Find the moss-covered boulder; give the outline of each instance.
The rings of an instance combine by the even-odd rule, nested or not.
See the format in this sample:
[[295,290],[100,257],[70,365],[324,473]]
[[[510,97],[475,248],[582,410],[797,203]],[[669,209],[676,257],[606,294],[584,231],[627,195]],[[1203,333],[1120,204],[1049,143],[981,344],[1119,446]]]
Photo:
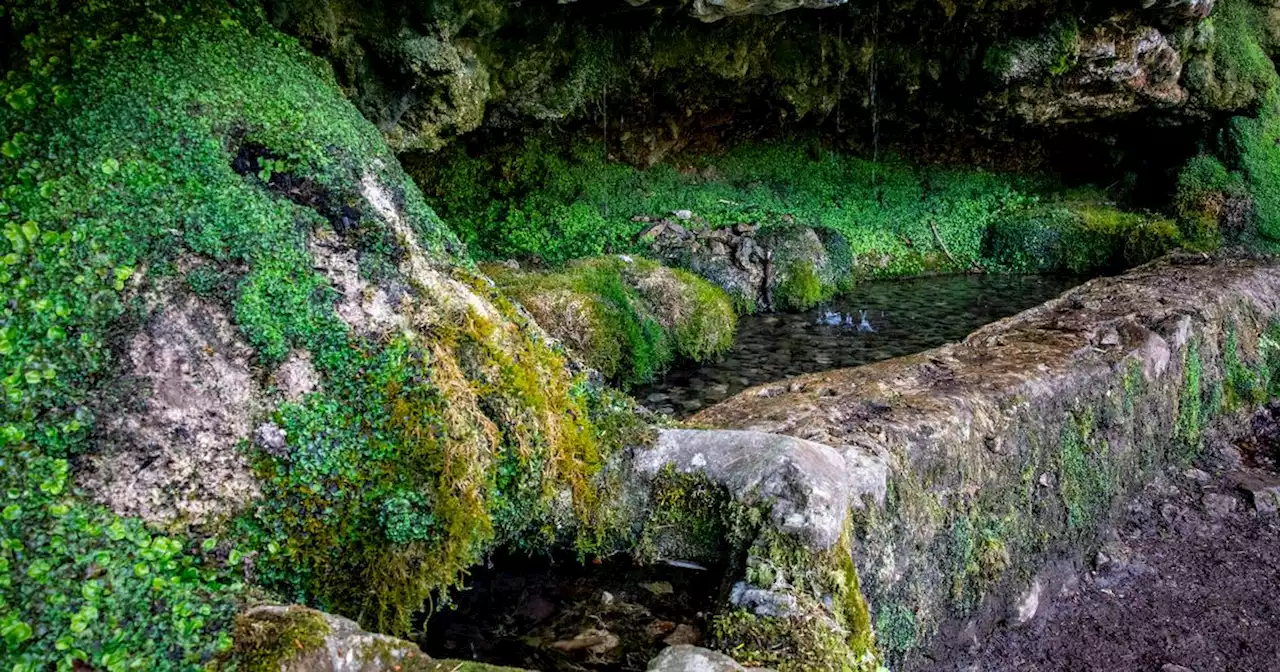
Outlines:
[[728,295],[710,283],[683,270],[667,268],[653,261],[637,257],[619,256],[576,261],[563,270],[551,272],[522,272],[498,263],[484,267],[502,291],[523,305],[539,323],[590,366],[614,381],[626,385],[646,382],[662,372],[677,356],[697,362],[720,354],[732,345],[737,318]]
[[[1037,581],[1050,585],[1046,567],[1054,559],[1088,553],[1113,508],[1162,468],[1187,465],[1213,432],[1231,433],[1246,425],[1239,420],[1278,389],[1280,359],[1272,344],[1280,327],[1280,275],[1275,261],[1187,256],[1150,264],[1118,277],[1093,280],[1055,300],[975,332],[961,343],[864,367],[807,375],[749,390],[692,418],[697,425],[783,434],[828,446],[845,456],[862,454],[888,464],[888,484],[883,508],[865,495],[862,509],[853,511],[848,547],[875,626],[877,645],[891,663],[909,668],[926,659],[945,659],[952,647],[965,647],[1007,613],[1015,613]],[[866,472],[865,460],[846,466],[846,473]]]
[[232,669],[244,672],[520,672],[516,669],[467,661],[430,659],[412,642],[365,631],[349,619],[298,606],[259,605],[247,610],[235,619],[233,646],[211,665],[213,672]]
[[256,9],[197,2],[181,11],[125,1],[87,4],[53,15],[41,4],[5,10],[6,31],[22,34],[20,67],[0,84],[0,215],[6,246],[0,278],[0,349],[5,393],[0,403],[0,482],[8,494],[0,534],[5,660],[24,670],[82,662],[98,669],[190,669],[230,645],[228,627],[248,584],[353,618],[369,629],[402,634],[428,597],[442,597],[493,545],[518,542],[526,549],[567,542],[586,554],[614,543],[614,526],[600,508],[601,472],[635,422],[629,403],[576,374],[565,352],[472,268],[454,237],[432,213],[375,128],[340,94],[328,66],[269,25]]

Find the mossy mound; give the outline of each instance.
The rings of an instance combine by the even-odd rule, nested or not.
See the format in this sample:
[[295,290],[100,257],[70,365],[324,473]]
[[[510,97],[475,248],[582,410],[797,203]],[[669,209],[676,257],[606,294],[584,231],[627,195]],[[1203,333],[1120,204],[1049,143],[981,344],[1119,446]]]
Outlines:
[[584,362],[612,380],[625,385],[647,382],[664,370],[677,356],[699,361],[721,354],[731,345],[737,320],[730,299],[721,289],[685,271],[667,268],[646,258],[608,257],[578,261],[556,272],[519,272],[498,264],[484,267],[500,289],[522,304],[544,328],[582,358]]
[[1024,272],[1084,274],[1104,269],[1122,269],[1149,261],[1180,245],[1182,238],[1177,225],[1171,220],[1157,216],[1125,212],[1089,193],[1078,193],[1058,201],[1045,203],[1004,217],[990,228],[983,252],[999,267]]
[[[0,529],[0,598],[5,660],[25,671],[82,660],[98,669],[190,669],[231,644],[226,631],[247,579],[283,596],[349,615],[380,631],[407,632],[410,613],[451,586],[496,542],[537,548],[562,540],[586,554],[612,542],[611,520],[596,507],[601,466],[634,429],[630,403],[590,384],[468,265],[455,238],[431,211],[374,128],[341,95],[327,66],[266,24],[257,9],[198,2],[180,11],[127,1],[83,4],[63,15],[24,5],[8,10],[6,31],[24,36],[20,69],[0,84],[0,214],[8,245],[0,278],[0,351],[5,389],[0,413],[0,479],[10,496]],[[103,448],[103,432],[129,405],[155,403],[161,392],[127,385],[120,352],[163,306],[187,299],[219,307],[250,352],[234,361],[256,381],[274,380],[278,364],[305,352],[319,384],[288,402],[267,385],[246,406],[249,420],[268,431],[209,446],[186,442],[199,479],[202,455],[243,452],[263,496],[247,509],[210,515],[198,529],[174,519],[163,536],[91,502],[72,484]],[[166,382],[180,399],[185,380],[178,374]]]

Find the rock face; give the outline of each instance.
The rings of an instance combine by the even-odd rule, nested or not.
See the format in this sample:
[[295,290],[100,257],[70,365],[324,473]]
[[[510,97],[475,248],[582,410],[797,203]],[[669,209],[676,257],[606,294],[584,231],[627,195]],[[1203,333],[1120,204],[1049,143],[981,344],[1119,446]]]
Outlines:
[[253,420],[263,409],[263,395],[249,365],[253,352],[238,333],[224,309],[190,296],[162,291],[151,297],[154,313],[129,342],[123,372],[99,413],[106,418],[100,451],[93,454],[79,484],[96,499],[122,514],[136,515],[151,523],[164,524],[180,521],[193,524],[212,522],[243,506],[258,495],[258,485],[248,465],[248,458],[236,445],[250,436]]
[[[669,263],[685,268],[725,289],[738,305],[750,312],[778,308],[804,310],[829,296],[845,283],[852,281],[852,269],[848,264],[840,265],[829,253],[822,237],[812,228],[794,225],[761,233],[756,225],[742,223],[731,227],[711,228],[691,217],[652,220],[641,217],[650,224],[640,235],[640,240],[648,244],[655,255]],[[836,233],[823,232],[832,238],[833,249],[841,249],[841,241],[835,240]]]
[[1047,54],[1042,46],[1022,45],[1016,53],[1008,55],[1009,63],[999,75],[1006,80],[1019,82],[1010,93],[1012,108],[1023,121],[1032,125],[1057,124],[1134,114],[1142,110],[1177,107],[1188,100],[1188,92],[1179,84],[1183,65],[1178,51],[1158,29],[1149,26],[1117,27],[1113,25],[1093,28],[1078,34],[1071,32],[1066,45],[1056,44],[1058,51]]
[[[1052,552],[1068,551],[1094,534],[1117,498],[1141,484],[1153,469],[1197,453],[1209,425],[1228,427],[1261,396],[1258,386],[1277,368],[1261,341],[1280,315],[1280,267],[1269,261],[1193,258],[1156,262],[1119,277],[1094,280],[1056,300],[977,331],[961,343],[865,367],[815,374],[749,390],[692,418],[699,425],[782,434],[879,457],[889,463],[891,495],[882,514],[855,516],[853,552],[877,625],[879,643],[892,659],[911,665],[912,653],[927,643],[943,649],[979,634],[996,618],[983,614],[1034,614],[1026,585],[1017,578],[1034,572]],[[1265,494],[1254,497],[1264,511],[1270,502]],[[957,622],[972,613],[967,627]]]

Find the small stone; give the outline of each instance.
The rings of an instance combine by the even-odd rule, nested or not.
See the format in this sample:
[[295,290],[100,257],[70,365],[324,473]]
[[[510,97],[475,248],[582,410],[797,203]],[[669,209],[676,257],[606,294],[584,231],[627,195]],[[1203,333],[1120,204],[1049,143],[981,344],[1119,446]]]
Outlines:
[[659,620],[649,623],[646,627],[646,632],[651,639],[657,639],[665,636],[673,632],[676,628],[677,623],[667,620]]
[[663,581],[640,584],[642,587],[654,595],[659,596],[669,595],[674,593],[674,588],[669,582]]
[[283,457],[288,454],[287,443],[287,432],[273,422],[266,422],[258,427],[255,434],[255,443],[268,454],[277,457]]
[[794,614],[798,608],[798,602],[795,596],[786,593],[751,587],[744,582],[740,581],[731,588],[730,601],[733,605],[749,609],[758,616],[783,618]]
[[687,209],[679,209],[681,210],[676,210],[670,213],[678,219],[683,220],[688,220],[692,219],[693,215],[692,211]]
[[606,591],[602,591],[601,598],[601,603],[604,605],[611,605],[615,599],[611,592]]
[[1183,474],[1187,479],[1194,481],[1203,485],[1211,480],[1211,476],[1206,472],[1197,468],[1190,468],[1183,472]]
[[1244,493],[1260,516],[1275,516],[1280,508],[1280,482],[1271,477],[1264,477],[1249,473],[1233,475],[1239,490]]
[[1189,668],[1183,666],[1170,663],[1164,664],[1161,669],[1161,672],[1194,672]]
[[662,641],[669,646],[686,645],[693,645],[699,642],[701,638],[700,632],[692,626],[683,623],[678,625],[672,633]]
[[1104,346],[1115,346],[1121,344],[1121,338],[1118,332],[1114,329],[1110,329],[1102,335],[1100,339],[1100,344]]
[[1038,479],[1038,484],[1042,487],[1049,488],[1053,487],[1054,480],[1052,475],[1046,472],[1047,473],[1042,473]]
[[1238,509],[1239,505],[1239,499],[1233,496],[1219,493],[1206,493],[1202,499],[1202,503],[1207,513],[1214,518],[1221,518],[1225,517]]
[[1041,581],[1037,578],[1023,595],[1015,606],[1010,619],[1011,625],[1015,627],[1021,627],[1032,621],[1036,616],[1040,603],[1040,599],[1043,588]]
[[689,645],[676,645],[665,649],[648,664],[647,672],[745,672],[745,668],[726,655]]
[[606,630],[592,628],[583,631],[569,640],[562,640],[552,643],[549,647],[568,652],[586,650],[592,653],[601,654],[616,648],[620,642],[618,637]]

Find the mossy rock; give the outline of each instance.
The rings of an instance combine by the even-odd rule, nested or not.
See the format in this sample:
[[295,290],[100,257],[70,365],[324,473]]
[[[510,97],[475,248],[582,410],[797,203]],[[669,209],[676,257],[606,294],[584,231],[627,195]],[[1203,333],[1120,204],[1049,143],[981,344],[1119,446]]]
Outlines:
[[678,356],[698,362],[725,352],[733,342],[736,318],[730,299],[721,289],[683,270],[667,268],[656,262],[638,257],[606,257],[576,261],[558,272],[519,272],[500,265],[485,266],[501,289],[528,309],[544,328],[582,358],[585,363],[620,384],[644,383],[660,373]]
[[1183,238],[1174,222],[1159,217],[1122,211],[1109,203],[1070,198],[1056,203],[1049,203],[1004,217],[991,226],[984,244],[984,254],[999,267],[1027,272],[1084,274],[1130,267],[1149,261],[1180,245]]
[[[21,609],[3,622],[16,633],[10,659],[40,669],[64,660],[55,642],[75,641],[75,654],[97,668],[189,669],[222,648],[248,573],[254,582],[295,599],[358,619],[369,629],[402,634],[427,599],[443,600],[490,548],[501,543],[534,550],[563,542],[588,555],[622,543],[627,533],[597,504],[604,495],[603,465],[640,431],[631,401],[588,380],[520,311],[476,273],[458,241],[428,207],[378,132],[341,94],[327,65],[267,24],[257,9],[198,2],[177,11],[126,1],[84,4],[32,24],[23,66],[0,85],[1,207],[9,250],[0,290],[7,312],[0,320],[0,357],[9,373],[0,426],[0,480],[17,508],[7,509],[3,536],[19,544],[0,555],[6,566],[35,567],[38,580],[5,583],[0,598]],[[164,515],[151,519],[172,536],[152,535],[130,508],[109,509],[81,495],[106,492],[93,465],[112,451],[132,450],[104,439],[144,409],[180,408],[204,369],[178,366],[149,386],[132,374],[131,344],[149,333],[157,362],[181,352],[233,370],[250,391],[224,406],[236,415],[219,433],[154,431],[173,460],[157,460],[140,481],[171,472],[146,494],[175,499],[220,488],[226,472],[206,460],[234,459],[257,493],[195,519]],[[290,397],[276,385],[283,365],[309,361],[313,383]],[[110,601],[96,598],[110,584]]]

